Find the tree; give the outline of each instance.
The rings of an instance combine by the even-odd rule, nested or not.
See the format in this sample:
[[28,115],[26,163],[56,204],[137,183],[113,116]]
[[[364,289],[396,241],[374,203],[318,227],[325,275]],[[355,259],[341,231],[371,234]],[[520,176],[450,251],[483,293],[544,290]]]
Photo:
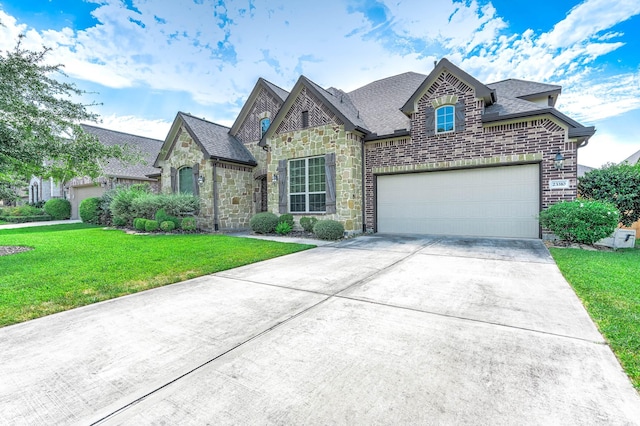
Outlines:
[[44,48],[40,51],[29,51],[21,47],[22,35],[14,50],[0,55],[0,185],[6,188],[19,181],[28,181],[33,176],[51,177],[63,183],[75,176],[97,177],[100,173],[100,161],[112,158],[128,161],[134,156],[123,146],[104,146],[92,135],[87,134],[79,125],[81,121],[97,121],[97,115],[88,111],[86,105],[73,101],[86,93],[70,83],[58,81],[51,76],[57,74],[66,77],[61,69],[63,65],[49,65],[45,63],[45,58],[50,49]]
[[632,223],[640,219],[640,165],[617,164],[607,164],[601,168],[592,170],[579,179],[578,190],[582,197],[596,200],[609,202],[615,205],[620,212],[621,222],[624,226],[631,226]]

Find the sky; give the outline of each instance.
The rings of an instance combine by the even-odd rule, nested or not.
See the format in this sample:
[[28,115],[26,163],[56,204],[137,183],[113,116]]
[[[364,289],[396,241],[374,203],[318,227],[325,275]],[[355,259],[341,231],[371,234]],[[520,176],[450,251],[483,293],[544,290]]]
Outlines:
[[607,162],[620,162],[640,149],[640,0],[540,0],[533,2],[506,0],[325,0],[318,2],[283,0],[0,0],[0,52],[13,49],[20,34],[26,35],[22,45],[32,50],[52,48],[46,60],[64,65],[65,78],[88,92],[81,101],[101,104],[90,109],[101,116],[101,127],[164,140],[178,110],[230,127],[260,76],[289,91],[301,74],[320,85],[350,91],[376,80],[409,71],[429,74],[435,61],[444,57],[484,83],[516,78],[564,86],[556,108],[583,124],[598,129],[587,146],[579,150],[579,164],[598,167]]

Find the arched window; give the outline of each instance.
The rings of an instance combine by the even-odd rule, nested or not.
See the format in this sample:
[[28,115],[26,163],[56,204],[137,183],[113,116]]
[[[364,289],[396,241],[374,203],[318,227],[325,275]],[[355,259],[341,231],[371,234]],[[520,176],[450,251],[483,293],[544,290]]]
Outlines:
[[268,129],[270,125],[270,118],[267,117],[260,120],[260,126],[261,138],[264,137],[264,136]]
[[454,106],[450,105],[445,105],[436,109],[436,133],[442,133],[454,131],[455,125],[455,110]]
[[193,183],[194,185],[193,178],[193,171],[191,167],[184,167],[179,169],[178,176],[178,186],[179,192],[184,193],[188,193],[193,194],[194,192]]

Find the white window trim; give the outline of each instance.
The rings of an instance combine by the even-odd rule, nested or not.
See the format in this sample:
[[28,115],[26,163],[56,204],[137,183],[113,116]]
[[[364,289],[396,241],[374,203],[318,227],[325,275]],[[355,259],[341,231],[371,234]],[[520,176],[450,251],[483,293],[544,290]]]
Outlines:
[[[456,128],[455,124],[456,116],[455,118],[456,110],[455,105],[447,104],[443,105],[442,105],[435,109],[434,114],[435,114],[434,119],[435,130],[435,134],[442,134],[451,133],[455,132],[455,128]],[[452,108],[452,128],[451,130],[439,131],[438,120],[438,111],[442,109],[448,107]]]
[[[288,197],[289,213],[300,214],[300,213],[317,214],[326,213],[326,182],[325,185],[325,191],[309,192],[309,160],[316,158],[325,158],[322,156],[313,156],[311,157],[290,159],[287,164],[289,172],[289,182],[287,182],[289,191]],[[291,192],[291,162],[300,161],[304,159],[305,165],[305,192]],[[325,194],[325,209],[321,211],[309,211],[310,195],[316,195],[319,194]],[[291,211],[291,195],[305,195],[305,211]],[[325,171],[325,183],[326,181],[326,169]]]

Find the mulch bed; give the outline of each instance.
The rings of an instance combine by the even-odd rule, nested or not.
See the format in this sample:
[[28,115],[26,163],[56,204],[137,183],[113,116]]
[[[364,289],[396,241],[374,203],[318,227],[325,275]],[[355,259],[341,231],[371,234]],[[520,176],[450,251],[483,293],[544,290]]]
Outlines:
[[19,246],[0,246],[0,256],[10,255],[28,251],[33,250],[33,248],[31,247]]
[[557,240],[553,241],[545,241],[545,245],[548,247],[563,248],[574,248],[581,249],[589,251],[615,251],[614,249],[606,246],[581,244],[568,242],[566,241]]

